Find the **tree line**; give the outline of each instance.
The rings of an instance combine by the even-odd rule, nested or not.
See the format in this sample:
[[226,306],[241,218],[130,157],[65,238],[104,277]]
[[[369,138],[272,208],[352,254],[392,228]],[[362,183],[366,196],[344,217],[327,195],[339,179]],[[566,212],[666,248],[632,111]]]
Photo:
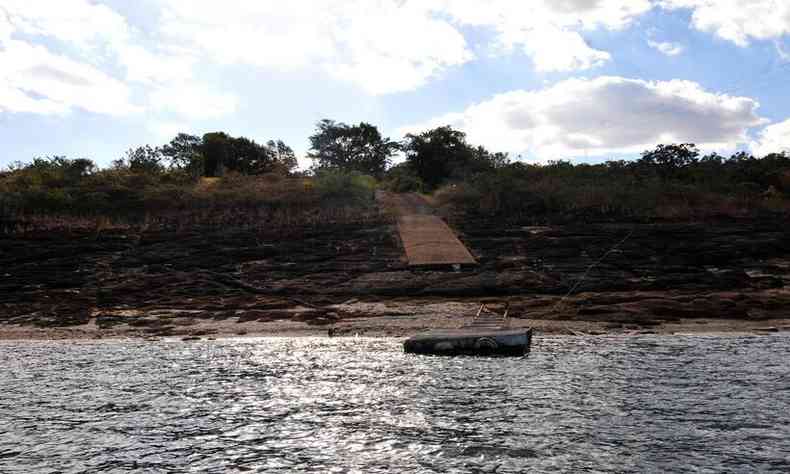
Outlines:
[[[469,144],[464,133],[449,126],[436,127],[418,134],[407,134],[403,140],[395,141],[382,135],[376,126],[364,122],[354,125],[322,119],[309,139],[310,147],[307,156],[313,163],[307,174],[329,171],[354,172],[388,181],[394,186],[403,190],[433,190],[448,182],[466,180],[480,174],[510,167],[539,166],[511,160],[507,153],[491,152],[483,147]],[[255,175],[274,173],[286,175],[296,171],[298,164],[294,150],[281,140],[270,140],[262,145],[246,137],[234,137],[225,132],[214,132],[199,136],[181,133],[165,145],[154,147],[147,145],[128,150],[122,157],[112,162],[111,168],[149,174],[176,172],[191,177],[216,177],[228,173]],[[744,182],[766,183],[764,167],[772,168],[778,176],[786,164],[787,153],[774,153],[767,156],[757,165],[757,158],[743,151],[726,158],[715,153],[703,156],[694,144],[660,144],[655,149],[646,151],[636,160],[607,161],[596,165],[572,164],[566,161],[551,161],[547,166],[575,167],[581,169],[600,167],[609,171],[620,170],[634,177],[654,176],[664,180],[716,180],[723,169],[744,173]],[[68,168],[67,173],[83,175],[95,172],[98,168],[92,160],[85,158],[70,160],[62,156],[37,158],[28,164],[18,162],[10,166],[6,173],[21,169]],[[402,163],[392,166],[395,155],[401,155],[404,159]]]
[[[597,164],[575,164],[563,160],[540,164],[529,164],[469,143],[464,133],[449,126],[436,127],[396,141],[382,135],[376,126],[363,122],[354,125],[323,119],[309,138],[311,169],[299,172],[295,152],[281,140],[270,140],[264,143],[218,131],[199,136],[180,133],[165,145],[154,147],[148,145],[132,149],[103,170],[88,158],[69,159],[61,156],[34,159],[31,163],[16,163],[0,173],[0,203],[26,209],[60,210],[142,209],[181,202],[199,177],[237,176],[242,177],[310,175],[321,181],[327,196],[370,196],[371,179],[393,191],[437,192],[458,207],[476,212],[501,214],[556,213],[571,209],[595,209],[604,214],[644,213],[669,202],[700,206],[715,201],[733,206],[763,202],[790,201],[790,157],[785,153],[775,153],[759,158],[742,151],[726,157],[714,153],[703,155],[694,144],[663,144],[645,152],[636,160],[612,160]],[[263,182],[225,179],[227,186],[237,186],[236,198],[254,201],[262,197]],[[396,155],[403,161],[393,166]]]

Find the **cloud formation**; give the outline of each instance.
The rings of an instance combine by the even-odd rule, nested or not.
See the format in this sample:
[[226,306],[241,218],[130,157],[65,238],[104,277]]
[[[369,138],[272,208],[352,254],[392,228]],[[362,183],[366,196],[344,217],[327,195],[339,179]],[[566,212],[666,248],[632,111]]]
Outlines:
[[[622,29],[652,7],[648,0],[538,0],[527,2],[508,0],[291,0],[287,2],[235,0],[217,2],[186,0],[164,0],[148,3],[150,23],[134,25],[108,2],[83,0],[0,0],[0,49],[5,66],[0,73],[0,107],[7,111],[47,114],[64,113],[75,108],[120,116],[141,110],[156,101],[154,110],[183,119],[202,119],[234,112],[239,101],[234,95],[199,83],[195,73],[200,65],[223,66],[237,64],[278,72],[305,70],[351,84],[373,96],[415,90],[452,69],[477,59],[465,36],[467,27],[487,30],[492,41],[481,46],[483,54],[524,54],[531,58],[536,70],[565,72],[595,68],[611,60],[611,53],[590,47],[583,35],[585,31]],[[187,97],[206,107],[185,104]],[[143,97],[134,105],[130,97]]]
[[13,40],[7,40],[1,43],[4,49],[0,49],[0,85],[0,111],[17,112],[26,112],[45,115],[60,115],[68,113],[75,107],[91,112],[113,116],[123,116],[139,111],[138,107],[132,104],[129,89],[124,83],[111,77],[91,65],[74,61],[64,56],[54,54],[44,47]]
[[221,3],[180,0],[163,0],[163,14],[159,29],[169,40],[208,55],[218,62],[249,64],[277,70],[313,68],[325,71],[332,77],[354,83],[373,95],[413,90],[450,69],[474,60],[475,56],[466,41],[463,30],[466,26],[483,28],[493,33],[494,43],[487,48],[493,54],[509,54],[518,51],[528,54],[539,71],[568,71],[590,69],[611,60],[611,54],[590,47],[580,32],[598,29],[616,30],[624,27],[652,7],[648,0],[538,0],[527,2],[508,0],[478,1],[474,0],[293,0],[286,2],[250,2],[242,0],[227,0]]
[[[134,15],[124,16],[116,3],[105,0],[0,0],[0,111],[60,115],[79,110],[112,116],[125,116],[145,112],[149,123],[169,124],[218,119],[238,112],[243,100],[232,92],[232,78],[221,85],[199,73],[239,64],[261,75],[299,71],[350,84],[371,96],[415,90],[484,55],[525,55],[538,72],[591,71],[618,58],[587,41],[591,34],[628,28],[654,7],[692,10],[692,25],[745,47],[751,40],[778,39],[790,32],[790,2],[721,0],[291,0],[287,2],[236,0],[215,1],[155,0],[146,3],[146,24],[134,24]],[[656,82],[605,76],[594,80],[568,79],[541,91],[513,91],[438,119],[468,130],[472,138],[493,148],[547,155],[636,151],[662,141],[694,141],[709,147],[728,147],[747,141],[747,129],[763,123],[756,113],[757,101],[706,91],[697,83],[682,81]],[[669,56],[682,53],[683,45],[651,39],[648,45]],[[772,142],[775,131],[764,136],[762,142]]]
[[451,17],[456,24],[489,28],[496,33],[495,40],[499,50],[503,52],[522,51],[532,59],[537,70],[546,72],[584,70],[599,66],[610,60],[611,56],[608,52],[597,50],[587,44],[580,32],[600,29],[609,30],[619,30],[631,24],[636,18],[650,10],[652,6],[648,0],[541,0],[528,1],[496,0],[488,2],[469,0],[427,0],[433,11]]
[[431,16],[418,2],[397,2],[393,0],[329,0],[318,2],[307,0],[291,0],[287,2],[251,2],[240,0],[228,0],[221,3],[178,0],[163,0],[163,13],[159,31],[167,39],[195,53],[204,55],[221,64],[245,64],[280,71],[311,69],[354,84],[373,95],[411,90],[422,85],[449,67],[461,65],[474,57],[467,47],[464,37],[448,21]]
[[[112,116],[123,116],[145,111],[152,98],[157,98],[155,110],[195,119],[217,116],[217,111],[232,112],[238,100],[230,94],[218,93],[207,87],[187,87],[188,83],[196,82],[192,72],[196,57],[171,45],[155,45],[145,39],[150,32],[142,32],[129,25],[126,18],[105,5],[84,0],[0,0],[0,95],[0,110],[10,112],[26,112],[40,114],[66,114],[76,109]],[[149,100],[132,101],[136,90],[141,91]],[[186,107],[183,99],[188,94],[196,103]]]
[[751,144],[751,148],[753,153],[758,156],[764,156],[771,153],[790,152],[790,119],[785,121],[767,126],[761,131],[757,140]]
[[650,38],[647,42],[650,47],[668,56],[676,56],[682,54],[685,48],[679,43],[654,41]]
[[748,46],[751,40],[765,40],[778,38],[790,33],[790,2],[783,0],[662,0],[658,3],[664,8],[673,9],[683,8],[692,10],[692,25],[700,31],[711,32],[724,39],[731,41],[740,46]]
[[[13,38],[14,34],[30,37],[45,37],[65,42],[74,50],[87,51],[100,56],[105,46],[119,41],[126,36],[126,24],[123,18],[102,5],[94,5],[82,0],[69,0],[55,3],[36,0],[1,0],[0,9],[0,111],[25,112],[48,115],[69,113],[73,108],[114,116],[126,115],[139,110],[130,100],[131,92],[125,83],[114,78],[89,62],[75,60],[64,54],[57,54],[46,46]],[[89,28],[85,25],[96,25]]]
[[599,156],[607,154],[640,152],[661,143],[694,142],[704,149],[727,150],[749,141],[748,129],[766,123],[757,113],[758,102],[746,97],[735,97],[708,91],[692,81],[653,81],[605,76],[594,79],[568,79],[548,88],[534,91],[518,90],[502,94],[468,108],[464,112],[449,114],[424,123],[402,128],[402,132],[418,132],[434,126],[449,125],[467,132],[471,142],[481,144],[493,150],[528,154],[542,160],[584,155]]

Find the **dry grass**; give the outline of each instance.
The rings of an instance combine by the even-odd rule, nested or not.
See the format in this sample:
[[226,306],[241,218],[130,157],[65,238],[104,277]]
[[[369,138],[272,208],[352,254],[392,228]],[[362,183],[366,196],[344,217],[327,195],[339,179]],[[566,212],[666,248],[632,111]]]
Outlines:
[[197,227],[261,229],[284,229],[303,226],[318,226],[335,223],[369,222],[381,219],[367,184],[355,185],[356,176],[348,179],[336,176],[328,181],[283,176],[271,174],[260,176],[229,175],[222,178],[204,178],[195,183],[142,188],[138,190],[128,190],[131,205],[111,207],[102,201],[93,206],[84,206],[78,211],[67,206],[58,208],[30,209],[24,207],[6,208],[0,214],[0,232],[8,234],[54,230],[89,230],[99,232],[114,230],[129,230],[185,229]]

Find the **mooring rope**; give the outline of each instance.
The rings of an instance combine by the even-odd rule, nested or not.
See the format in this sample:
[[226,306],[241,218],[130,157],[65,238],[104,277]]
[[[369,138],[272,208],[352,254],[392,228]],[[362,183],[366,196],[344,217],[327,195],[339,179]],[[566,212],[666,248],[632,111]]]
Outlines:
[[555,304],[551,311],[551,312],[555,312],[559,306],[563,304],[566,299],[570,297],[575,290],[584,282],[591,271],[606,259],[606,257],[616,250],[627,241],[628,241],[637,229],[635,227],[631,229],[628,235],[616,244],[595,262],[588,267],[580,279],[574,284],[563,298],[559,302]]

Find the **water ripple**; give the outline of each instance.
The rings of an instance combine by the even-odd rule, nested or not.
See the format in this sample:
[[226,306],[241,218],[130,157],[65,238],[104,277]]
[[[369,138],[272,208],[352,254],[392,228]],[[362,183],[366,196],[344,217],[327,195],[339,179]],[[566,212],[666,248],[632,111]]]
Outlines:
[[257,339],[206,341],[192,344],[177,342],[50,342],[0,343],[0,472],[217,472],[240,471],[281,472],[418,472],[681,471],[790,471],[790,352],[790,338],[778,335],[762,337],[658,337],[539,338],[528,359],[435,358],[404,355],[396,341],[379,339]]

